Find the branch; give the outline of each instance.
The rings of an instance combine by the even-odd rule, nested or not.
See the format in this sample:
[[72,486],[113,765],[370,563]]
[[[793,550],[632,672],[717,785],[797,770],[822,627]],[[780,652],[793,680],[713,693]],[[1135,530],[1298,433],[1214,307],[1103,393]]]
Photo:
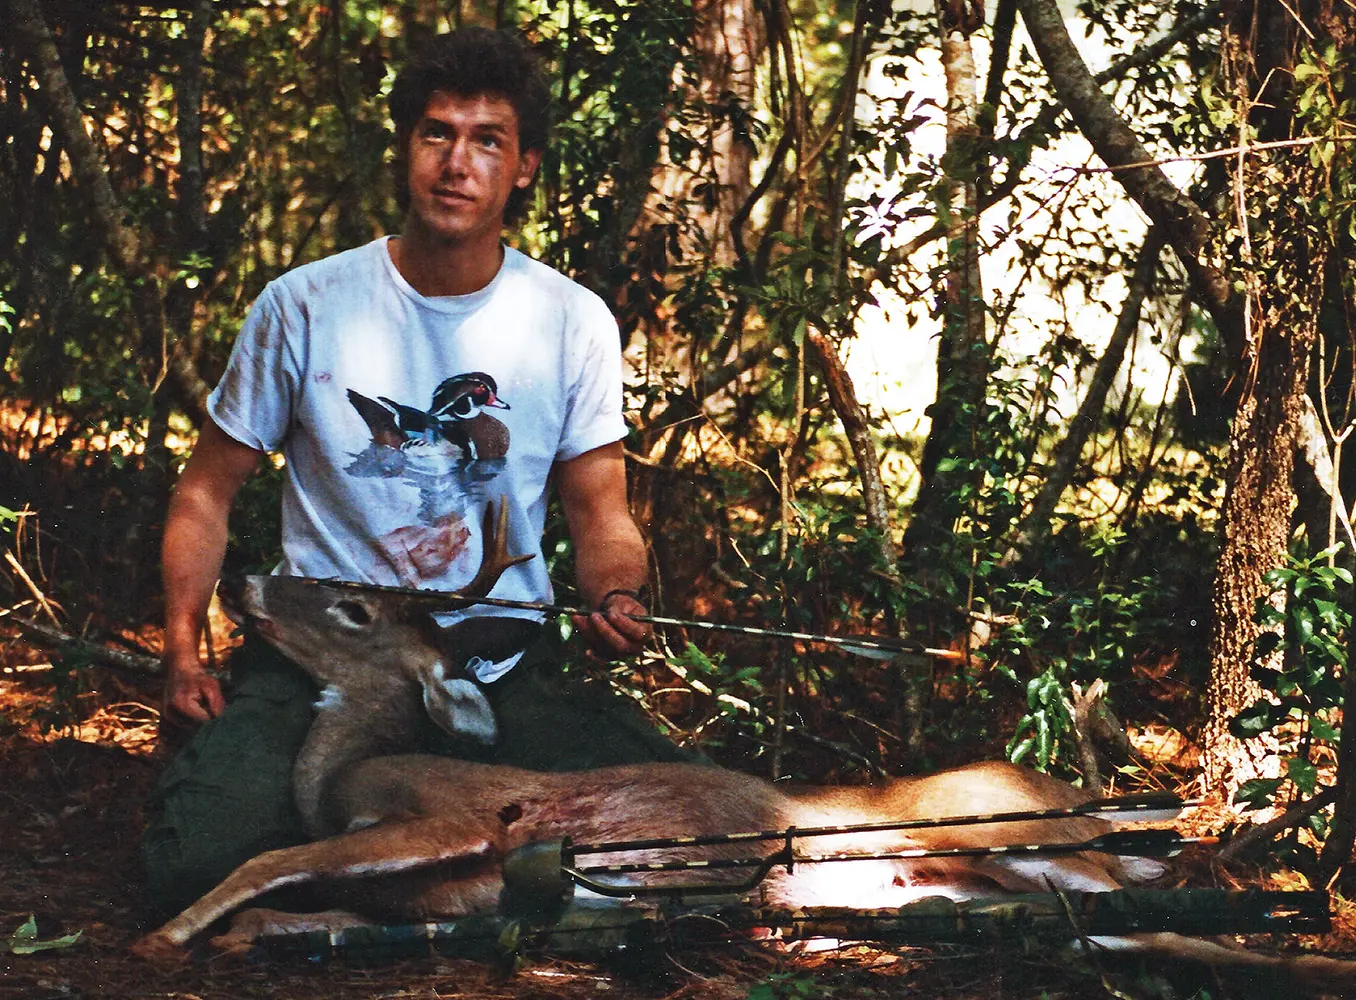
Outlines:
[[[1055,0],[1017,0],[1031,39],[1056,93],[1098,155],[1110,168],[1149,163],[1152,157],[1106,97],[1071,40]],[[1184,266],[1199,300],[1207,306],[1225,339],[1241,339],[1243,327],[1241,306],[1225,273],[1205,259],[1211,224],[1206,214],[1155,165],[1117,171],[1117,179],[1150,219],[1160,227]]]
[[1245,832],[1233,838],[1216,853],[1216,861],[1234,861],[1264,842],[1268,842],[1278,834],[1305,821],[1312,815],[1335,801],[1336,788],[1327,788],[1308,799],[1292,806],[1281,816],[1266,823],[1248,828]]
[[883,566],[893,567],[895,562],[888,500],[880,471],[880,464],[871,433],[870,422],[855,393],[854,386],[833,342],[821,331],[811,328],[806,331],[806,340],[824,375],[832,407],[843,427],[858,467],[857,471],[865,502],[867,522],[880,539]]
[[[1295,431],[1296,435],[1297,471],[1311,477],[1312,484],[1323,494],[1337,523],[1343,530],[1343,540],[1349,552],[1356,553],[1356,538],[1350,514],[1340,491],[1338,476],[1318,412],[1311,395],[1305,393],[1300,400],[1301,409],[1296,422]],[[1325,545],[1336,539],[1327,539],[1321,543]]]
[[1162,228],[1155,225],[1147,235],[1129,285],[1128,292],[1107,347],[1097,363],[1087,392],[1063,439],[1058,446],[1048,476],[1032,506],[1013,552],[1006,554],[1005,562],[1027,557],[1040,549],[1050,534],[1055,508],[1072,479],[1083,450],[1104,411],[1107,397],[1123,362],[1128,345],[1139,326],[1143,303],[1150,293],[1164,244]]
[[15,623],[23,633],[46,647],[62,652],[75,653],[101,665],[147,675],[157,676],[163,674],[163,666],[159,658],[119,651],[72,636],[56,628],[44,625],[17,615],[9,615],[9,619]]
[[1131,69],[1146,65],[1166,54],[1170,49],[1183,40],[1211,26],[1219,17],[1226,5],[1225,0],[1217,0],[1180,22],[1162,37],[1149,44],[1137,49],[1132,53],[1115,61],[1095,77],[1098,83],[1105,83],[1125,75]]
[[684,420],[690,419],[699,412],[701,401],[728,385],[745,372],[750,370],[769,357],[774,349],[770,340],[762,340],[757,343],[720,368],[705,374],[685,392],[675,396],[666,408],[650,422],[649,430],[657,433]]
[[3,0],[10,13],[10,31],[21,53],[26,56],[39,83],[39,97],[45,105],[71,163],[78,187],[88,202],[93,220],[101,231],[110,252],[126,275],[135,276],[144,273],[141,242],[136,232],[122,222],[122,208],[111,185],[102,153],[86,129],[82,112],[63,68],[53,36],[34,0]]
[[847,181],[851,166],[852,139],[856,121],[855,110],[865,53],[869,46],[867,36],[867,0],[858,0],[851,44],[849,62],[840,86],[842,117],[841,135],[831,185],[831,202],[827,229],[833,235],[832,266],[836,286],[841,272],[845,235],[843,224]]
[[[1208,27],[1218,19],[1224,7],[1223,0],[1216,1],[1177,24],[1164,36],[1113,63],[1092,77],[1097,84],[1105,84],[1122,78],[1132,70],[1147,64],[1160,57],[1184,39]],[[1024,142],[1027,152],[1024,157],[1010,160],[1003,182],[981,193],[978,210],[981,214],[1009,197],[1019,185],[1022,172],[1028,164],[1033,137],[1050,132],[1063,109],[1063,104],[1047,104],[1016,138]],[[888,270],[904,262],[922,247],[948,234],[945,226],[936,224],[904,246],[890,252],[876,270],[875,278],[880,281]],[[990,78],[987,82],[984,103],[996,105],[1001,89],[991,71],[998,66],[1003,29],[1003,1],[994,17],[994,45]],[[992,136],[993,127],[986,124],[983,134]]]
[[1003,81],[1009,61],[1011,41],[1016,19],[1016,0],[998,0],[993,22],[990,64],[982,104],[990,109],[982,115],[981,135],[992,140],[995,132],[997,111],[1003,92]]

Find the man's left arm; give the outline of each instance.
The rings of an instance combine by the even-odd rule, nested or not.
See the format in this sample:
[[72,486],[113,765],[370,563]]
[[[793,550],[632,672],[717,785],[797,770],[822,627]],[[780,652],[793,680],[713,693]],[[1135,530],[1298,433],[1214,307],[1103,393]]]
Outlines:
[[620,440],[583,453],[556,466],[556,478],[575,552],[577,583],[587,605],[600,609],[587,617],[575,618],[575,625],[596,650],[612,655],[635,655],[643,649],[650,636],[649,626],[628,616],[647,613],[646,607],[632,594],[638,594],[648,578],[645,542],[628,509],[623,448]]

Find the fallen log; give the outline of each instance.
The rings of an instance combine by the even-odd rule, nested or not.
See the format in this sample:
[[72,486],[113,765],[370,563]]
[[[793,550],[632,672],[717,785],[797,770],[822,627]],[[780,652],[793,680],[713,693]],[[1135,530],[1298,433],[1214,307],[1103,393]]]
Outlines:
[[73,636],[55,627],[43,624],[11,613],[6,618],[15,624],[25,636],[46,648],[62,653],[77,655],[99,665],[146,675],[158,676],[164,672],[160,658],[118,650],[84,639]]

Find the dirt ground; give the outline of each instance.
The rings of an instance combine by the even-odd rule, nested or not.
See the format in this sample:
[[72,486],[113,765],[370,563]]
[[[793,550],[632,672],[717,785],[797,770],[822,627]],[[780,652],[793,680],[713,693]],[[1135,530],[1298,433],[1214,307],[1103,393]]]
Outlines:
[[[128,947],[149,921],[137,881],[137,844],[142,823],[141,806],[168,752],[156,744],[156,682],[96,671],[94,690],[79,697],[84,722],[64,735],[40,732],[41,713],[51,704],[42,665],[24,671],[9,658],[0,687],[0,998],[176,998],[180,1000],[356,1000],[360,998],[510,998],[514,1000],[685,998],[772,1000],[866,997],[1042,998],[1069,997],[1229,997],[1280,995],[1253,982],[1221,983],[1207,970],[1176,977],[1170,989],[1152,963],[1133,963],[1112,979],[1086,964],[1065,962],[1056,956],[953,947],[894,952],[858,947],[799,955],[753,943],[669,955],[644,969],[579,964],[532,954],[514,974],[474,962],[432,957],[364,968],[337,961],[317,963],[195,953],[182,964],[161,967],[129,956]],[[2,944],[33,915],[41,941],[79,932],[79,940],[68,948],[14,955]],[[1349,933],[1308,945],[1352,952]]]

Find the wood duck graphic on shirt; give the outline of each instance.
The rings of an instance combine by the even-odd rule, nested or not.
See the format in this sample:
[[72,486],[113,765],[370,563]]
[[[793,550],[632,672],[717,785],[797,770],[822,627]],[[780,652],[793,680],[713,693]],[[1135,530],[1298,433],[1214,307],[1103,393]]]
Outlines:
[[464,522],[468,509],[483,505],[484,485],[503,470],[510,443],[509,428],[486,410],[512,408],[499,396],[495,379],[485,372],[466,372],[444,379],[435,389],[428,407],[380,396],[374,399],[349,388],[346,396],[368,428],[370,440],[345,469],[357,477],[400,478],[419,489],[419,525],[404,526],[380,542],[404,579],[410,584],[440,576],[460,554],[469,534]]

